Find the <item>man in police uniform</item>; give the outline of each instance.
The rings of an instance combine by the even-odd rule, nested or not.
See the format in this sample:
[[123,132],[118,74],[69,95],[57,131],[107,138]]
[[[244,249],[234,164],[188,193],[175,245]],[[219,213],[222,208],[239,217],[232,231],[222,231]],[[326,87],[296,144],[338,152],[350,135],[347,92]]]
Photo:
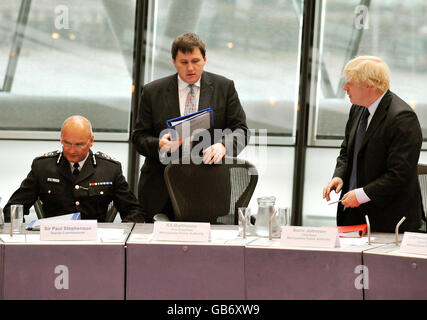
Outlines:
[[112,200],[120,215],[123,222],[144,222],[142,211],[138,201],[130,190],[128,184],[123,176],[121,166],[119,162],[101,153],[93,154],[90,149],[93,144],[94,138],[89,120],[81,116],[72,116],[65,120],[62,126],[61,133],[62,152],[56,151],[39,156],[33,160],[31,171],[21,185],[19,189],[15,191],[4,208],[5,220],[10,221],[10,204],[24,204],[24,214],[28,214],[31,207],[39,197],[42,203],[44,217],[49,217],[71,213],[80,212],[82,219],[97,219],[99,223],[105,221],[109,204]]

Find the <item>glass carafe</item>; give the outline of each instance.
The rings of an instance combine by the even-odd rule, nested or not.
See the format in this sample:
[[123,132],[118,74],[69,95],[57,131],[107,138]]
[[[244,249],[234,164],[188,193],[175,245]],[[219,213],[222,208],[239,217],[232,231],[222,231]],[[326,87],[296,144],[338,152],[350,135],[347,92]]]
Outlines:
[[[274,207],[276,199],[273,195],[270,197],[263,197],[257,198],[258,204],[258,210],[255,223],[255,230],[257,235],[263,237],[269,237],[269,222],[272,215],[275,211],[275,207]],[[274,223],[275,219],[273,221],[273,232],[275,227]]]

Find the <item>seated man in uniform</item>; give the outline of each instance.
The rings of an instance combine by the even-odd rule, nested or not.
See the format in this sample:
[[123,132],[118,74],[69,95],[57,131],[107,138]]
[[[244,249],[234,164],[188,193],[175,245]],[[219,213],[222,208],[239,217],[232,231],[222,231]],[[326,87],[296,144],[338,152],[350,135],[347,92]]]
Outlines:
[[119,213],[123,222],[144,222],[142,211],[138,201],[130,189],[122,173],[121,164],[116,160],[100,152],[93,154],[91,149],[94,139],[91,124],[87,119],[81,116],[71,116],[64,121],[61,130],[61,136],[62,152],[58,151],[47,153],[38,157],[33,160],[31,171],[22,183],[18,190],[14,192],[4,208],[5,220],[10,222],[10,204],[22,204],[24,208],[24,214],[29,214],[29,209],[39,198],[42,203],[44,217],[49,217],[79,212],[82,219],[95,219],[99,222],[105,221],[109,203],[113,202]]

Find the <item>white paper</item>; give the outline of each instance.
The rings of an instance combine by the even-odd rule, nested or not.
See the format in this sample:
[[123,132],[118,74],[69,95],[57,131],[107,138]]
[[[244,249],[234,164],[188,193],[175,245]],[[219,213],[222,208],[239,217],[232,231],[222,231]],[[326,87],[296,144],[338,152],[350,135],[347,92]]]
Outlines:
[[126,239],[127,235],[124,229],[118,229],[102,228],[98,228],[98,236],[102,242],[124,242]]
[[130,236],[129,241],[135,241],[150,242],[152,239],[153,234],[152,233],[146,234],[147,233],[139,234],[132,233]]
[[[360,238],[340,238],[340,242],[342,247],[349,246],[362,246],[368,244],[368,237],[364,237]],[[371,242],[375,240],[375,237],[371,237]]]
[[14,234],[12,237],[8,234],[1,234],[0,237],[1,241],[2,241],[5,243],[25,243],[26,241],[26,235],[24,234]]
[[59,221],[63,221],[80,220],[80,213],[71,213],[73,214],[68,214],[56,216],[35,220],[31,222],[30,223],[27,228],[31,226],[30,231],[31,229],[35,230],[39,230],[41,221],[50,221],[54,220]]
[[238,230],[211,230],[211,240],[230,240],[238,238]]
[[427,255],[427,234],[409,232],[405,232],[403,238],[400,248],[400,252],[407,253],[419,254],[423,255]]

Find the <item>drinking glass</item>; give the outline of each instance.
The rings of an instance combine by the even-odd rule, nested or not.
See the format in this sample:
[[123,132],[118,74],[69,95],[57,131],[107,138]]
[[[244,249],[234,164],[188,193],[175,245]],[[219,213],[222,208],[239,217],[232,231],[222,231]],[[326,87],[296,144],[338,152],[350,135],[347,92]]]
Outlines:
[[21,233],[22,229],[23,219],[23,205],[18,204],[14,204],[10,206],[10,217],[12,233],[15,234]]
[[[246,207],[241,207],[239,208],[238,209],[238,213],[239,217],[238,218],[239,226],[238,231],[239,229],[239,236],[243,236],[244,238],[251,233],[249,229],[250,225],[251,212],[250,208]],[[246,227],[246,232],[244,236],[243,233],[243,229],[244,222]],[[243,221],[242,217],[243,217],[245,221]]]

